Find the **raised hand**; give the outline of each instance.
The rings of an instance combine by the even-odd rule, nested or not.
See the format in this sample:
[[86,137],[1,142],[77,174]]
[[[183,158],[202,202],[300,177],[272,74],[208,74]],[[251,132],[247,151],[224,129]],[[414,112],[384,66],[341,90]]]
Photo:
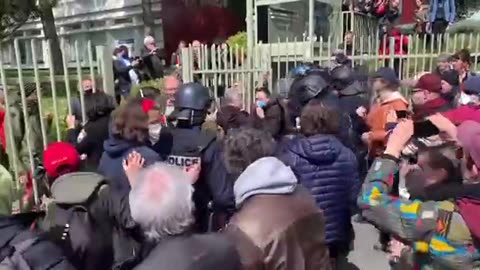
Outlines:
[[141,170],[143,169],[145,161],[143,157],[138,153],[134,151],[134,152],[130,153],[127,158],[123,161],[123,168],[130,184],[132,187],[135,183],[136,177]]

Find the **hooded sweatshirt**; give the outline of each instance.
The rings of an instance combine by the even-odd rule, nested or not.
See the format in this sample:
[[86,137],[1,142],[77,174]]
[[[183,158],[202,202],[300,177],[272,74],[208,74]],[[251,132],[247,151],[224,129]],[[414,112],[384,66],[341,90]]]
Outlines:
[[97,171],[108,179],[111,186],[121,192],[130,192],[130,186],[122,165],[123,161],[131,152],[135,151],[143,157],[145,161],[145,167],[162,160],[159,155],[151,149],[145,145],[141,145],[140,143],[131,142],[110,136],[110,138],[104,142],[104,149]]
[[240,208],[245,201],[251,197],[257,195],[279,195],[292,194],[295,190],[297,186],[297,179],[293,171],[277,158],[273,157],[266,157],[258,160],[251,164],[238,178],[234,185],[234,190],[235,200],[237,208]]

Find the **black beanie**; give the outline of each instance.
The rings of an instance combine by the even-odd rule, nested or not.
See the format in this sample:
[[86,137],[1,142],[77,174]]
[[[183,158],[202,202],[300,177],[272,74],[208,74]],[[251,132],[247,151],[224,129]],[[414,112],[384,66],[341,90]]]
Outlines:
[[442,80],[447,82],[448,83],[453,86],[459,86],[459,77],[457,72],[453,70],[449,70],[441,73],[440,76]]

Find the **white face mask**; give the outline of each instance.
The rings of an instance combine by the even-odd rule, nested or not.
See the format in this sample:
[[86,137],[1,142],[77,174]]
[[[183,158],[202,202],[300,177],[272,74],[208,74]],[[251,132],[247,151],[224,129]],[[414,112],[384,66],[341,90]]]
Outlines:
[[162,130],[162,125],[158,123],[159,124],[153,124],[149,125],[149,138],[151,143],[154,144],[158,142],[160,134],[161,128]]
[[459,102],[462,105],[466,105],[478,102],[479,98],[477,96],[473,95],[468,95],[462,92],[460,95]]
[[77,138],[77,143],[80,143],[86,136],[87,135],[84,129],[82,129]]

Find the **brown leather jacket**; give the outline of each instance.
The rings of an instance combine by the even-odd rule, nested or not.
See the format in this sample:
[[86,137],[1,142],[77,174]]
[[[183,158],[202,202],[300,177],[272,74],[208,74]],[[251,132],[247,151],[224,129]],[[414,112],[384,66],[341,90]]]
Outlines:
[[231,238],[236,245],[245,270],[268,270],[272,269],[279,270],[331,270],[328,251],[325,241],[325,226],[323,214],[316,206],[312,197],[305,189],[300,187],[291,195],[257,195],[247,200],[239,211],[233,217],[225,230],[226,235]]

